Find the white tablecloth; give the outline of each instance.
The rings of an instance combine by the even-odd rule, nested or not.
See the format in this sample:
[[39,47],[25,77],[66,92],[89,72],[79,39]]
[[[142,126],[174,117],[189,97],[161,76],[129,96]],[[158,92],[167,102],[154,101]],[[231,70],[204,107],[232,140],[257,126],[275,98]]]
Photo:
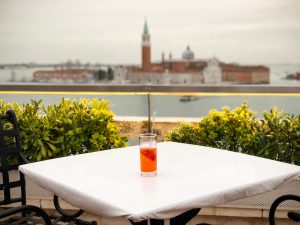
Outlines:
[[139,221],[150,218],[157,219],[171,218],[189,209],[206,207],[221,204],[226,202],[259,194],[278,188],[300,176],[300,167],[284,163],[233,152],[205,147],[178,143],[166,142],[158,144],[158,175],[154,177],[144,177],[140,176],[139,150],[137,146],[91,153],[44,161],[20,166],[20,170],[29,178],[37,184],[61,197],[73,205],[89,212],[108,217],[125,216],[135,221]]

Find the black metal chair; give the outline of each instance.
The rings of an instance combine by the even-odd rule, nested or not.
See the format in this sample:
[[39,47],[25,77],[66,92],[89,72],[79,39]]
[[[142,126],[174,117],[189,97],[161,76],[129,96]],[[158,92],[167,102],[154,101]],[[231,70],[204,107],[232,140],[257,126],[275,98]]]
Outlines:
[[[300,202],[300,196],[294,195],[283,195],[275,200],[272,204],[269,213],[269,224],[271,225],[275,225],[275,213],[277,208],[282,202],[286,201],[291,200],[295,201]],[[295,222],[300,222],[300,213],[290,211],[287,215],[289,219],[290,219]]]
[[[62,224],[94,225],[98,224],[94,221],[83,221],[78,218],[83,212],[81,209],[74,213],[69,213],[61,208],[59,204],[58,197],[54,195],[54,203],[56,210],[62,215],[56,216],[50,216],[42,209],[38,207],[30,205],[26,205],[26,188],[24,175],[18,170],[18,166],[24,164],[28,163],[27,159],[23,156],[20,138],[20,134],[15,114],[13,110],[8,110],[5,115],[0,115],[0,170],[2,177],[2,184],[0,180],[0,195],[3,191],[4,199],[0,201],[0,206],[21,202],[21,206],[0,211],[0,225],[5,225],[32,224],[30,225],[43,224],[49,225],[56,224]],[[19,179],[11,181],[9,173],[16,170],[19,175]],[[20,196],[15,197],[11,194],[13,189],[20,189]],[[14,215],[18,214],[18,216]]]

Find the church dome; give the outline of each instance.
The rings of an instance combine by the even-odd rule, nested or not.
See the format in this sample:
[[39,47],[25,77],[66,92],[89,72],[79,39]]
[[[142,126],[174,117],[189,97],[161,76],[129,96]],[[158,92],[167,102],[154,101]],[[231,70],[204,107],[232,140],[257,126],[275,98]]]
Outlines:
[[191,51],[189,46],[187,46],[187,48],[183,53],[182,55],[182,59],[190,60],[194,59],[194,53]]

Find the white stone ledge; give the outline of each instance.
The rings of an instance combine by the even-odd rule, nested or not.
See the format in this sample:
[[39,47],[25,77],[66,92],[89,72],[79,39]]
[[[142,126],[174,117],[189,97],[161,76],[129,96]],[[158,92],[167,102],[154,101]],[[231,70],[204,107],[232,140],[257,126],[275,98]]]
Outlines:
[[[183,122],[199,122],[200,120],[200,116],[199,118],[195,117],[156,117],[155,116],[154,121],[152,117],[151,116],[151,120],[155,122],[172,122],[176,123]],[[139,121],[148,121],[148,117],[129,116],[128,116],[115,116],[114,119],[116,121],[130,121],[134,122]]]

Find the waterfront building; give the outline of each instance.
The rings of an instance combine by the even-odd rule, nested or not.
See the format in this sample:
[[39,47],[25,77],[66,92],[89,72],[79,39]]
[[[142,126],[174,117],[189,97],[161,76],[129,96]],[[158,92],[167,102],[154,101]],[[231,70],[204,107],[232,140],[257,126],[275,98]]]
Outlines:
[[219,61],[215,56],[209,59],[196,59],[195,55],[190,46],[188,45],[182,54],[182,59],[173,59],[171,52],[166,60],[164,52],[162,55],[161,62],[151,63],[151,47],[149,27],[148,26],[147,21],[145,21],[142,37],[141,60],[141,66],[131,66],[127,67],[126,76],[122,77],[127,80],[127,83],[138,84],[182,84],[189,85],[206,83],[207,84],[219,84],[223,83],[232,84],[251,84],[270,83],[270,71],[268,67],[262,66],[247,66],[235,64],[230,64]]
[[63,70],[49,70],[37,71],[33,73],[33,81],[40,82],[86,82],[93,79],[94,75],[93,71],[84,69],[65,69]]
[[204,83],[211,84],[218,84],[222,83],[222,69],[218,60],[214,57],[211,59],[210,59],[207,61],[207,65],[203,70]]
[[152,65],[151,64],[151,47],[150,36],[148,28],[147,22],[145,22],[144,27],[143,33],[142,36],[142,70],[146,72],[151,70]]
[[222,81],[226,83],[237,84],[266,84],[270,83],[270,73],[269,68],[268,68],[264,66],[247,66],[232,64],[227,64],[223,63],[221,64],[222,72]]

